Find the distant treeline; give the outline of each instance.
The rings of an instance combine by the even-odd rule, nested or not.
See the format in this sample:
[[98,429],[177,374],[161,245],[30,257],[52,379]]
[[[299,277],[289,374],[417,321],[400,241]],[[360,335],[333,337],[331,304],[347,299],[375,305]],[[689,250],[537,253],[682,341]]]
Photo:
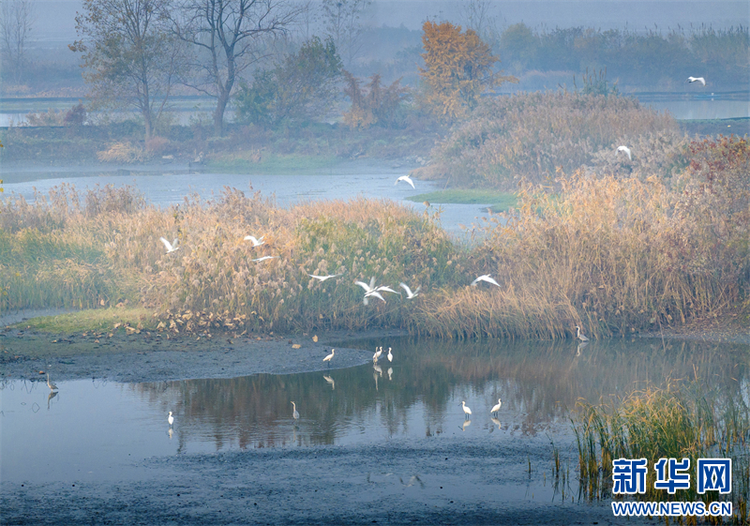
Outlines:
[[684,84],[688,76],[705,77],[708,90],[724,90],[747,89],[750,72],[750,39],[747,27],[742,26],[716,30],[708,26],[687,30],[680,28],[663,33],[656,29],[643,33],[627,30],[602,30],[580,27],[535,31],[522,23],[510,26],[501,33],[497,46],[503,68],[508,72],[519,76],[532,71],[551,72],[583,72],[587,69],[607,69],[607,76],[612,81],[618,81],[618,85],[668,91],[673,90]]

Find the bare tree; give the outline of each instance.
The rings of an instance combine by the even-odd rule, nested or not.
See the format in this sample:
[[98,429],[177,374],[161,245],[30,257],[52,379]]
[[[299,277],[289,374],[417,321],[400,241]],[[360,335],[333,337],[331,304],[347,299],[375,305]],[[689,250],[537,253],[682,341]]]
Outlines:
[[25,54],[26,41],[36,20],[32,3],[28,0],[2,0],[0,27],[3,55],[9,63],[9,69],[12,73],[15,84],[20,83],[26,59]]
[[279,0],[179,0],[179,8],[172,13],[173,30],[183,40],[197,47],[199,51],[194,57],[193,66],[199,73],[190,86],[218,99],[213,117],[215,134],[222,135],[224,127],[224,114],[239,76],[247,67],[263,58],[265,50],[265,40],[286,33],[301,9],[298,5]]
[[491,0],[464,0],[462,7],[462,16],[466,27],[475,31],[483,41],[490,45],[491,48],[495,49],[499,43],[500,35],[497,18],[494,14],[495,6]]
[[372,0],[322,0],[323,18],[326,34],[332,38],[344,61],[345,67],[350,68],[354,60],[360,53],[364,44],[363,37],[367,29],[360,20],[365,12],[372,4]]
[[83,53],[84,78],[90,85],[90,96],[97,105],[116,109],[129,108],[137,110],[144,119],[146,139],[151,137],[155,124],[167,106],[168,99],[180,73],[184,68],[185,61],[182,43],[171,34],[169,21],[162,15],[167,9],[169,0],[83,0],[83,12],[76,16],[78,40],[69,46],[71,50]]

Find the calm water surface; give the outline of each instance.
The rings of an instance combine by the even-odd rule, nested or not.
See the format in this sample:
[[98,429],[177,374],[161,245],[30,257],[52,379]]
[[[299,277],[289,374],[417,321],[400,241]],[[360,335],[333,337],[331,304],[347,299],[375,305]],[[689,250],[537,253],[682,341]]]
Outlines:
[[[349,343],[351,347],[374,349],[375,345],[393,346],[394,360],[381,359],[376,369],[371,363],[358,367],[279,376],[266,374],[222,380],[204,379],[151,383],[123,384],[96,379],[58,382],[58,395],[51,395],[45,382],[9,381],[0,388],[0,477],[1,481],[118,480],[146,478],[144,461],[172,456],[263,448],[313,448],[319,445],[336,446],[386,444],[390,440],[425,439],[440,447],[460,441],[497,445],[499,456],[511,441],[555,442],[570,459],[575,451],[569,418],[579,399],[595,402],[648,385],[663,385],[668,380],[697,378],[724,397],[741,398],[750,405],[750,366],[747,346],[652,340],[593,342],[581,349],[575,342],[537,343],[478,342],[470,343],[422,341],[403,338]],[[496,420],[488,412],[500,396],[504,402]],[[463,399],[474,413],[468,421],[460,407]],[[300,421],[292,419],[292,399],[297,403]],[[171,430],[166,420],[169,410],[176,416]]]

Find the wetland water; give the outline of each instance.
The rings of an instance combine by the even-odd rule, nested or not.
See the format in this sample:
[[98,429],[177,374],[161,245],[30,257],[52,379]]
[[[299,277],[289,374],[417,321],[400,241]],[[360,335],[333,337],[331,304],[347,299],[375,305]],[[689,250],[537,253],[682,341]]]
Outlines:
[[[257,175],[222,173],[189,173],[188,166],[175,164],[140,166],[92,166],[86,167],[29,165],[23,164],[3,166],[5,199],[17,194],[32,202],[37,191],[46,195],[52,187],[70,183],[81,190],[110,184],[119,187],[130,185],[140,190],[149,202],[163,207],[184,202],[185,197],[197,195],[204,199],[220,198],[226,187],[239,189],[249,195],[254,191],[260,191],[264,197],[274,196],[278,205],[288,207],[300,202],[364,197],[370,199],[389,199],[411,207],[420,212],[425,209],[424,204],[407,201],[409,197],[441,189],[437,182],[415,180],[415,190],[405,183],[394,184],[397,178],[416,166],[398,166],[361,162],[338,163],[328,168],[314,170],[307,174],[293,174]],[[463,229],[459,225],[471,226],[480,222],[482,217],[488,217],[487,208],[494,203],[481,204],[433,204],[430,211],[441,210],[440,220],[443,228],[455,235],[461,234]]]
[[[68,502],[74,487],[80,508],[140,498],[142,509],[133,504],[131,519],[152,514],[157,501],[143,503],[151,493],[192,495],[190,506],[178,512],[194,523],[245,522],[247,506],[261,511],[269,522],[330,521],[370,522],[374,516],[387,523],[444,521],[457,509],[469,514],[465,523],[511,521],[528,513],[540,524],[562,510],[573,515],[592,513],[614,520],[606,502],[591,504],[578,501],[576,446],[569,418],[579,399],[595,402],[648,385],[663,386],[668,380],[696,378],[722,395],[750,402],[750,366],[747,346],[638,339],[631,341],[591,342],[583,348],[572,341],[532,343],[419,341],[405,337],[345,343],[353,348],[393,347],[394,360],[346,368],[282,375],[261,374],[229,379],[197,379],[144,383],[119,383],[93,378],[57,382],[58,394],[52,397],[45,381],[6,380],[1,389],[2,411],[0,418],[0,473],[4,508],[15,518],[41,499],[50,507]],[[560,450],[568,481],[553,484],[553,442]],[[375,503],[383,497],[400,505],[388,521]],[[488,412],[501,396],[504,403],[495,421]],[[291,500],[297,500],[295,515],[279,515]],[[469,421],[464,417],[461,400],[473,410]],[[292,417],[292,399],[301,415],[297,423]],[[166,417],[170,410],[176,416],[171,431]],[[242,488],[243,504],[237,509],[237,494],[238,488]],[[331,511],[331,501],[346,497]],[[310,497],[320,489],[319,500]]]

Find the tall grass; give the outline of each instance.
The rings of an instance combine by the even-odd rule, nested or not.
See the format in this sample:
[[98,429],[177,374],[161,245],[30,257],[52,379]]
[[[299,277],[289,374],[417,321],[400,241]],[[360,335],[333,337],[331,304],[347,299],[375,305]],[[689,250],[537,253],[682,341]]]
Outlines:
[[537,182],[552,181],[561,171],[569,173],[592,161],[597,153],[604,150],[618,163],[616,149],[619,144],[626,144],[636,137],[653,133],[674,134],[678,128],[671,116],[641,107],[636,100],[617,96],[587,95],[559,91],[549,92],[525,93],[485,100],[467,121],[433,151],[434,165],[417,171],[426,176],[445,178],[455,185],[486,188],[515,189],[522,180]]
[[672,495],[654,488],[655,474],[653,466],[661,458],[689,458],[692,474],[699,458],[732,458],[732,478],[733,522],[747,525],[750,493],[750,456],[748,456],[750,435],[750,409],[742,396],[707,392],[697,382],[687,383],[669,383],[665,389],[650,388],[630,393],[621,400],[597,405],[581,402],[573,422],[579,453],[579,477],[581,493],[590,500],[607,497],[612,487],[613,460],[620,458],[632,459],[646,458],[649,468],[643,500],[718,501],[720,496],[715,493],[697,494],[697,483],[691,475],[691,486]]
[[[453,243],[431,212],[418,213],[392,202],[360,199],[301,204],[284,210],[265,197],[228,189],[217,201],[203,201],[194,195],[181,204],[164,210],[147,204],[133,189],[98,188],[81,194],[69,186],[59,187],[30,203],[12,195],[0,202],[0,304],[2,310],[28,307],[142,305],[159,313],[163,329],[207,331],[221,326],[236,330],[284,331],[343,328],[406,327],[412,332],[447,337],[556,338],[570,336],[573,326],[581,324],[591,337],[621,335],[647,328],[683,324],[749,308],[750,271],[750,188],[745,170],[750,162],[750,148],[744,139],[722,138],[691,143],[687,149],[689,164],[668,178],[607,175],[593,178],[590,170],[559,178],[559,192],[528,185],[520,194],[517,208],[486,220],[481,237],[472,249]],[[354,281],[371,279],[396,289],[401,281],[422,292],[415,300],[386,294],[386,304],[372,297],[368,306]],[[491,273],[501,286],[468,286],[477,275]],[[159,239],[179,239],[179,250],[167,255]],[[253,249],[243,238],[247,235],[265,236],[265,244]],[[321,284],[308,274],[342,274]],[[252,261],[262,256],[276,256],[268,261]]]

